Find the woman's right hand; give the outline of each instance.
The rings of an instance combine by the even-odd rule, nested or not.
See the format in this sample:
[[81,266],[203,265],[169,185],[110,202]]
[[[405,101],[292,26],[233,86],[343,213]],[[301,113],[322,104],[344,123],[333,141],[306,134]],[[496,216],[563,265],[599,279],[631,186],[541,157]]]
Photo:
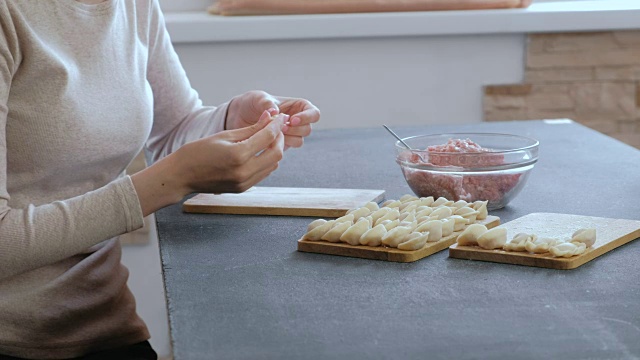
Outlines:
[[174,153],[132,176],[132,180],[138,194],[143,213],[145,216],[165,206],[178,202],[185,196],[194,192],[217,193],[237,193],[245,191],[265,178],[276,169],[283,156],[285,123],[289,118],[285,115],[278,115],[272,122],[270,113],[265,111],[254,125],[240,129],[224,131],[216,134],[184,145]]

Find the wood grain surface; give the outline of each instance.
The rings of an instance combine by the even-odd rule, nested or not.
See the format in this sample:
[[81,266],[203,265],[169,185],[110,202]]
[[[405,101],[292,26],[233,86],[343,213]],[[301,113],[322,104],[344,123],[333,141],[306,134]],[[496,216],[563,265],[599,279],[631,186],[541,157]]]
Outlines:
[[379,202],[384,199],[385,190],[347,189],[313,188],[258,187],[253,187],[245,192],[238,194],[199,194],[188,200],[183,205],[183,211],[193,213],[236,214],[295,216],[338,217],[344,215],[348,210],[362,206],[370,201]]
[[[422,249],[411,251],[406,251],[382,246],[378,247],[363,246],[356,246],[343,243],[333,243],[325,241],[312,241],[299,239],[297,251],[352,257],[395,262],[413,262],[421,259],[443,250],[452,245],[456,240],[461,231],[459,231],[437,242],[427,243]],[[476,222],[483,224],[489,228],[497,227],[500,223],[500,219],[495,216],[489,216],[484,220]]]
[[564,239],[570,238],[573,232],[581,228],[595,228],[597,234],[596,243],[583,254],[569,258],[554,258],[550,253],[536,254],[525,252],[511,252],[500,250],[488,250],[475,246],[461,246],[455,244],[449,248],[449,257],[461,259],[476,260],[565,270],[577,268],[603,254],[640,237],[640,221],[633,220],[613,219],[565,214],[546,213],[532,213],[504,224],[500,226],[507,229],[508,240],[512,239],[516,233],[532,233],[540,237]]

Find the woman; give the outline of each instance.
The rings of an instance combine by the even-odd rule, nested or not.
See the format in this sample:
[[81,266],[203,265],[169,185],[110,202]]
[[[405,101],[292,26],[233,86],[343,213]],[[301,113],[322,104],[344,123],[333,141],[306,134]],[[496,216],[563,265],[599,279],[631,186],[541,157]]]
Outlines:
[[[158,3],[154,0],[88,0],[12,1],[0,0],[0,354],[0,358],[58,359],[79,357],[119,359],[156,357],[148,344],[149,332],[135,310],[135,302],[126,284],[129,271],[120,264],[121,250],[116,236],[143,227],[143,217],[178,201],[191,192],[242,192],[274,172],[286,146],[299,147],[319,117],[319,110],[306,100],[278,97],[256,91],[243,94],[218,107],[204,107],[188,81],[171,44]],[[152,155],[155,164],[130,177],[124,175],[125,168],[142,148]]]

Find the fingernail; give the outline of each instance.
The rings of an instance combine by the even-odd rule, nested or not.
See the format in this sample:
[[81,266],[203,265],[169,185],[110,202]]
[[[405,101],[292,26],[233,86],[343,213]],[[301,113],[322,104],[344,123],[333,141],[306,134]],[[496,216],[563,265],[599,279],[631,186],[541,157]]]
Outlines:
[[287,125],[283,125],[282,130],[283,133],[285,133],[289,130],[289,126]]
[[295,117],[293,118],[292,118],[290,122],[292,126],[296,126],[300,124],[301,122],[300,118],[296,117]]

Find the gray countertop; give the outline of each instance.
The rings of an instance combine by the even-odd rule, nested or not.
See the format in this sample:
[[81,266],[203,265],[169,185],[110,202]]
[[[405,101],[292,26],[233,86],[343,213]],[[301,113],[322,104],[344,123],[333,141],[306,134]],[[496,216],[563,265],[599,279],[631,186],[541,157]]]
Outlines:
[[[193,214],[182,213],[180,204],[158,211],[157,219],[175,359],[466,359],[489,358],[531,359],[640,359],[640,242],[633,241],[574,270],[566,271],[454,259],[444,251],[413,263],[396,263],[296,252],[296,244],[312,218]],[[505,209],[492,212],[505,222],[532,212],[555,212],[616,218],[640,219],[640,151],[574,123],[553,124],[541,121],[473,124],[466,126],[429,126],[394,129],[402,136],[453,131],[504,132],[534,137],[540,141],[540,159],[521,194]],[[327,130],[314,132],[303,148],[288,151],[279,169],[260,185],[272,186],[385,189],[391,199],[411,192],[394,160],[394,141],[382,127],[373,129]]]

